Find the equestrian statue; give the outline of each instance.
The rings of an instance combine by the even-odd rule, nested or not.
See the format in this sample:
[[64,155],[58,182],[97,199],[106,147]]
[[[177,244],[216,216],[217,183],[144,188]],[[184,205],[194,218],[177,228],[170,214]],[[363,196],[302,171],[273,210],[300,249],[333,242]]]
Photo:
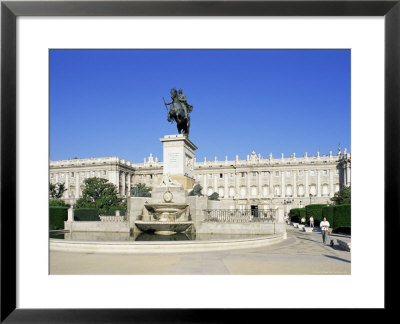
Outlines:
[[[175,88],[171,88],[171,97],[172,101],[167,103],[163,97],[165,106],[166,106],[168,114],[168,121],[171,122],[175,121],[177,125],[178,133],[186,135],[188,138],[189,134],[190,122],[190,118],[189,113],[193,110],[193,106],[192,106],[187,103],[186,96],[182,93],[182,89],[179,89],[179,94]],[[171,106],[169,110],[168,111],[168,106]]]

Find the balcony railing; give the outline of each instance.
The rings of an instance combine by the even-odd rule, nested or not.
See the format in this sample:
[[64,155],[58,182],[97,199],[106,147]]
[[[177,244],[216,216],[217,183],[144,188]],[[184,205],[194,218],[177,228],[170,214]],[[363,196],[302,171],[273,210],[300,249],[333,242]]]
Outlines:
[[205,209],[205,221],[208,222],[231,223],[244,223],[263,222],[267,222],[274,223],[276,220],[276,209],[260,210],[252,210],[248,209],[244,210],[236,209]]

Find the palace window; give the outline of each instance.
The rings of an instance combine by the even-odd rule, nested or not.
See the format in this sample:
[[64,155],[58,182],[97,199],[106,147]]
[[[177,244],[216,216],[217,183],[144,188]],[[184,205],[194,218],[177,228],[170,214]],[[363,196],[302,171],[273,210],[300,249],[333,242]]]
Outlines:
[[64,178],[64,173],[61,173],[60,177],[61,175],[61,178]]
[[310,188],[310,194],[314,196],[316,195],[316,186],[315,185],[311,185]]
[[245,172],[241,172],[241,177],[245,177],[246,175],[246,173]]
[[208,196],[212,195],[213,191],[213,190],[210,186],[207,190],[207,194]]
[[256,175],[256,172],[252,172],[253,177],[257,176]]
[[245,197],[246,195],[246,187],[241,186],[243,187],[240,188],[240,193],[242,197]]
[[263,196],[268,196],[268,186],[264,186],[263,189]]
[[229,189],[229,195],[230,197],[234,197],[235,195],[235,188],[231,187]]
[[74,172],[71,172],[71,177],[74,177]]
[[264,176],[267,176],[269,172],[265,171],[263,172]]
[[222,174],[221,172],[219,177],[222,178],[223,178],[223,172]]
[[253,186],[252,188],[251,186],[251,195],[253,196],[257,196],[257,187]]
[[50,178],[53,178],[54,176],[54,174],[50,174]]
[[287,171],[286,174],[286,176],[291,176],[291,171]]
[[92,177],[95,177],[95,171],[92,171]]
[[339,171],[341,170],[337,169],[336,170],[336,174],[339,174]]
[[274,189],[274,195],[275,197],[279,197],[280,195],[280,187],[279,186],[275,186]]
[[209,179],[212,178],[212,174],[207,174],[207,176]]
[[302,185],[301,184],[298,188],[298,196],[304,196],[304,186]]
[[324,196],[328,196],[328,185],[326,184],[325,183],[322,187],[322,195]]
[[310,175],[314,176],[315,175],[315,171],[313,170],[311,170],[310,173]]
[[303,170],[300,170],[298,171],[299,175],[303,175]]
[[326,175],[328,174],[328,171],[327,170],[323,170],[323,174]]
[[224,197],[224,188],[220,187],[218,190],[219,197]]
[[275,171],[275,176],[279,176],[279,171]]
[[103,175],[106,175],[107,173],[107,171],[105,170],[103,170]]
[[293,186],[290,185],[286,186],[286,196],[287,196],[291,197],[292,195],[292,187]]

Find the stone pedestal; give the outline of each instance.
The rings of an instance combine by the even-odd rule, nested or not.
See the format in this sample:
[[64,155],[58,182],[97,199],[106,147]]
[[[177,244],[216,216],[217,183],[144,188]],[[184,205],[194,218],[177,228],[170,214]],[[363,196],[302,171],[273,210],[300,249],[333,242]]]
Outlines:
[[193,143],[183,134],[177,134],[175,135],[167,135],[160,139],[163,144],[163,175],[169,174],[172,179],[177,181],[182,185],[185,190],[192,189],[195,183],[194,174],[194,164],[195,156],[194,152],[198,147]]

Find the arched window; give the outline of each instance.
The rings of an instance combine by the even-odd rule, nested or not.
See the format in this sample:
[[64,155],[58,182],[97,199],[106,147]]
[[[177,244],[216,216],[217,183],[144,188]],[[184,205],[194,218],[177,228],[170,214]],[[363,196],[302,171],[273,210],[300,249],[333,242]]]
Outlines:
[[219,197],[224,197],[224,188],[223,187],[219,187],[218,190]]
[[235,188],[234,187],[230,187],[229,190],[229,197],[234,197],[235,195]]
[[263,196],[268,196],[269,191],[269,187],[267,186],[263,186]]
[[274,189],[274,195],[275,197],[279,197],[280,195],[280,187],[279,186],[275,186]]
[[303,197],[304,195],[304,187],[305,186],[301,185],[299,186],[298,187],[298,196]]
[[252,186],[251,189],[251,195],[253,196],[257,196],[257,187],[256,186]]
[[316,195],[316,186],[315,185],[311,185],[310,188],[310,194],[314,196]]
[[292,187],[291,185],[287,185],[286,188],[286,196],[291,197],[293,195],[292,191]]
[[246,187],[242,186],[241,188],[240,186],[240,195],[243,197],[247,196],[246,195]]

